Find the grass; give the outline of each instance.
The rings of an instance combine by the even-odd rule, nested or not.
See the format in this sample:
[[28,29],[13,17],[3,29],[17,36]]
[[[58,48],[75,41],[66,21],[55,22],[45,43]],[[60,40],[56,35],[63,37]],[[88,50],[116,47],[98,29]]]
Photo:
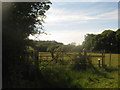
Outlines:
[[[71,64],[67,64],[68,60],[69,62],[71,58],[72,59],[72,57],[64,56],[64,62],[66,62],[66,65],[62,65],[58,63],[52,62],[53,63],[46,65],[48,66],[44,66],[45,63],[48,64],[45,62],[40,65],[44,65],[41,68],[42,73],[43,75],[46,79],[49,84],[48,87],[57,88],[118,88],[118,55],[120,54],[112,54],[111,57],[111,67],[109,67],[109,62],[110,56],[109,54],[105,54],[105,64],[108,66],[105,68],[100,68],[96,67],[95,69],[91,69],[89,68],[85,70],[77,70],[77,71],[72,68],[73,65]],[[98,57],[94,57],[93,59],[92,57],[92,63],[96,65],[98,64],[98,60],[97,62]],[[102,55],[99,53],[89,53],[92,55]],[[45,53],[39,55],[49,55],[50,57],[50,53],[46,53],[44,54]]]
[[117,70],[115,71],[110,72],[104,71],[102,69],[102,72],[106,73],[107,77],[100,76],[96,76],[96,75],[92,77],[92,82],[90,81],[88,86],[86,87],[89,88],[118,88],[118,71]]
[[60,88],[118,88],[118,70],[116,69],[110,71],[108,69],[113,69],[114,68],[109,68],[106,70],[104,69],[96,69],[98,70],[97,72],[93,70],[89,69],[88,68],[85,72],[84,69],[82,72],[81,70],[77,71],[71,68],[71,67],[60,66],[54,65],[56,66],[48,66],[43,69],[42,68],[42,73],[44,77],[46,77],[48,83],[49,81],[50,85],[49,87]]
[[[111,66],[114,67],[118,67],[118,57],[120,54],[111,54]],[[105,63],[108,67],[109,66],[110,60],[110,54],[105,54]],[[92,60],[93,64],[96,64],[97,66],[98,62],[98,58],[100,57],[93,57]],[[95,54],[94,52],[94,55],[102,55],[100,54]],[[102,59],[101,56],[100,59]]]

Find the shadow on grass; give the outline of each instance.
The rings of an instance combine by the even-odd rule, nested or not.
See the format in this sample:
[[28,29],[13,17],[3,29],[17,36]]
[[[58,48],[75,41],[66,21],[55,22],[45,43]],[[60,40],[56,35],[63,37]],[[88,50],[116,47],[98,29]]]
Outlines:
[[73,78],[75,77],[71,75],[73,75],[71,71],[69,70],[64,69],[66,68],[61,67],[57,67],[55,68],[46,68],[46,69],[42,71],[42,73],[46,82],[47,82],[49,86],[46,87],[51,88],[81,88],[83,87],[79,84],[73,81],[76,80]]
[[118,68],[116,67],[106,67],[105,70],[107,72],[111,72],[118,71]]

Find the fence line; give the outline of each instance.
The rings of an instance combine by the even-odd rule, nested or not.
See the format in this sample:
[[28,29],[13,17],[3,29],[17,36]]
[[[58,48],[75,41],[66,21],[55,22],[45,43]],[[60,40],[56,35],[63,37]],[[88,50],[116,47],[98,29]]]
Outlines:
[[[52,59],[51,55],[43,55],[43,56],[40,54],[47,54],[51,52],[37,52],[36,50],[35,55],[35,63],[36,67],[39,67],[39,64],[37,62],[41,63],[42,62],[49,62],[49,63],[53,61],[56,61]],[[101,55],[88,55],[88,53],[86,52],[82,52],[85,57],[87,58],[88,56],[89,58],[96,57],[101,57],[102,59],[103,60],[98,60],[98,66],[99,68],[101,64],[99,63],[102,62],[102,67],[106,66],[105,65],[105,54],[103,51]],[[73,59],[72,58],[75,54],[76,56],[81,55],[78,53],[82,53],[81,52],[77,53],[79,52],[74,53],[70,52],[72,53],[63,53],[65,54],[61,56],[63,57],[59,57],[63,60],[66,54],[69,58]],[[54,57],[54,59],[55,59],[55,58]],[[43,59],[44,59],[44,60],[43,61]],[[92,62],[92,61],[91,60],[91,62]]]

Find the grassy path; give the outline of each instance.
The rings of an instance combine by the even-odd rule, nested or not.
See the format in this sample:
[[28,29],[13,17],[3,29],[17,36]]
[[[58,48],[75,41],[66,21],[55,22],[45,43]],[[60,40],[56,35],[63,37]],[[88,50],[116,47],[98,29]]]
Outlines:
[[92,81],[90,81],[88,86],[86,87],[89,88],[118,88],[118,71],[113,71],[111,72],[107,72],[106,75],[108,76],[104,77],[99,76],[97,77],[91,77],[92,79]]

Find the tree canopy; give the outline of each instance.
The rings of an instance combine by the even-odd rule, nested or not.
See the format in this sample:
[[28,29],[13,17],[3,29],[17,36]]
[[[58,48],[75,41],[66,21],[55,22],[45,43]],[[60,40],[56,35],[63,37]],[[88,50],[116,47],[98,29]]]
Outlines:
[[86,48],[87,51],[91,51],[96,52],[97,51],[101,51],[105,50],[105,52],[110,53],[108,52],[116,53],[120,53],[118,50],[119,46],[118,47],[119,42],[120,30],[119,29],[115,31],[111,30],[106,30],[104,31],[100,34],[88,34],[86,35],[85,40],[82,45],[85,49]]
[[[21,64],[21,62],[25,62],[25,60],[24,56],[26,48],[29,43],[28,36],[31,34],[37,34],[43,32],[43,27],[42,23],[44,23],[44,20],[46,16],[45,13],[50,7],[51,2],[47,1],[45,2],[3,2],[2,5],[2,41],[2,47],[3,53],[2,51],[3,59],[2,57],[3,69],[3,87],[15,87],[20,86],[19,84],[15,86],[15,84],[17,84],[22,74],[20,74],[22,67],[21,69],[21,65],[24,63]],[[24,64],[23,68],[25,68],[27,66]],[[5,82],[10,81],[7,83]],[[25,70],[21,71],[24,72],[24,71]],[[17,76],[18,73],[18,78]]]

